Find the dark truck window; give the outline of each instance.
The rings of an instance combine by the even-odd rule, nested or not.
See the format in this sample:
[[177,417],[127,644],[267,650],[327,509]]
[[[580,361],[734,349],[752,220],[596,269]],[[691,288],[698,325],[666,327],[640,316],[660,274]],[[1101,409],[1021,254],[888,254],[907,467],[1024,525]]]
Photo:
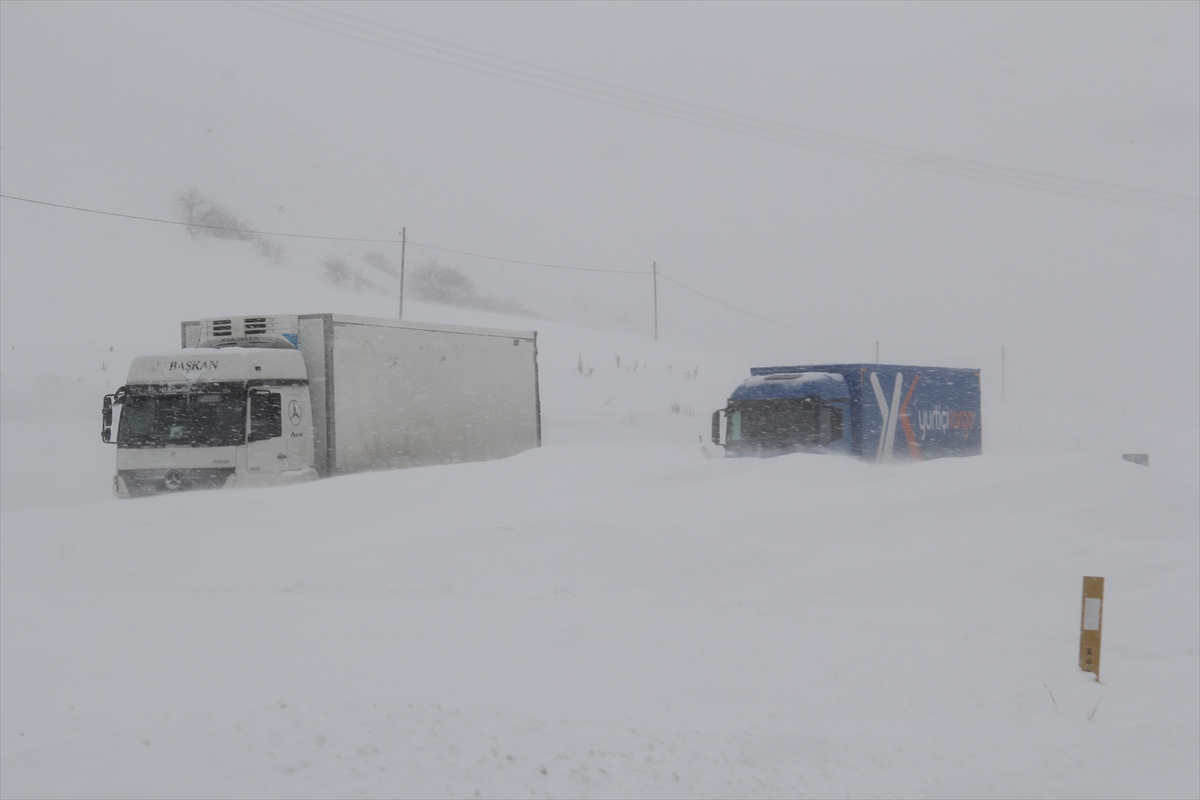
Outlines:
[[281,395],[260,390],[252,390],[250,394],[250,427],[247,441],[259,441],[282,436],[282,416]]
[[842,438],[843,434],[843,411],[839,408],[824,405],[820,409],[820,421],[819,444],[827,445]]
[[777,399],[741,401],[730,405],[728,441],[740,440],[746,445],[775,449],[803,448],[829,444],[843,436],[843,412],[839,408],[821,405],[813,398]]
[[134,448],[147,447],[197,446],[227,446],[240,444],[244,441],[245,411],[244,395],[225,393],[185,393],[181,394],[133,395],[126,398],[120,419],[117,441],[119,446]]

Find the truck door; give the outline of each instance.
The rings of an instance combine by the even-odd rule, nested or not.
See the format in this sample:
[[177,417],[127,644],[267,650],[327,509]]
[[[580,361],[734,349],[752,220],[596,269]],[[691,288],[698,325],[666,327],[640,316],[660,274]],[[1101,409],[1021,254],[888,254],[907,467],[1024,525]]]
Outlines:
[[281,394],[271,389],[250,389],[246,458],[248,474],[247,484],[251,486],[271,485],[276,474],[288,468],[287,438],[283,434],[283,406]]
[[830,452],[849,453],[852,449],[850,429],[852,422],[847,404],[838,400],[833,400],[829,404],[821,406],[819,410],[819,446],[830,448]]
[[288,458],[286,463],[289,469],[301,469],[312,466],[311,419],[309,394],[306,387],[289,387],[282,390],[282,424]]

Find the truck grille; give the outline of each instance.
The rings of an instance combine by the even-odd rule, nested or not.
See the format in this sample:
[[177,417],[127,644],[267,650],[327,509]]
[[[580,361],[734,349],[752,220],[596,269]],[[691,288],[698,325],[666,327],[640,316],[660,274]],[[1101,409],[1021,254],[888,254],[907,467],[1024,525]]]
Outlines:
[[222,488],[229,477],[235,474],[235,467],[226,468],[204,468],[119,470],[118,475],[124,482],[131,497],[139,497],[171,492]]

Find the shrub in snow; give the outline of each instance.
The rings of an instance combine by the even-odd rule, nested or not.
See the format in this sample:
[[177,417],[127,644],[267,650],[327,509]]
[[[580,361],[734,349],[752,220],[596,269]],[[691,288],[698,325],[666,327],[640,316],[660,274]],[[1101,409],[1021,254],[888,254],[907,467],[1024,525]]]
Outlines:
[[452,305],[473,305],[477,299],[473,282],[458,269],[434,261],[413,270],[410,285],[414,294],[426,300]]
[[202,236],[251,242],[255,244],[260,254],[279,263],[283,257],[283,247],[265,236],[252,230],[251,225],[235,213],[219,205],[192,187],[180,192],[176,199],[189,233],[195,240]]

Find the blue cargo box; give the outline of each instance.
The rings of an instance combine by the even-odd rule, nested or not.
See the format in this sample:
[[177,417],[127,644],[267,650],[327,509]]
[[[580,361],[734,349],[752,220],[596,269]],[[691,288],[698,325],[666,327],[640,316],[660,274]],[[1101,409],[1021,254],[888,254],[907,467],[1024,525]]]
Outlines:
[[713,442],[720,445],[720,415],[725,413],[725,454],[732,456],[768,456],[794,452],[823,452],[850,455],[872,461],[913,460],[982,454],[980,370],[867,364],[828,364],[752,368],[751,375],[731,395],[725,409],[713,413]]

